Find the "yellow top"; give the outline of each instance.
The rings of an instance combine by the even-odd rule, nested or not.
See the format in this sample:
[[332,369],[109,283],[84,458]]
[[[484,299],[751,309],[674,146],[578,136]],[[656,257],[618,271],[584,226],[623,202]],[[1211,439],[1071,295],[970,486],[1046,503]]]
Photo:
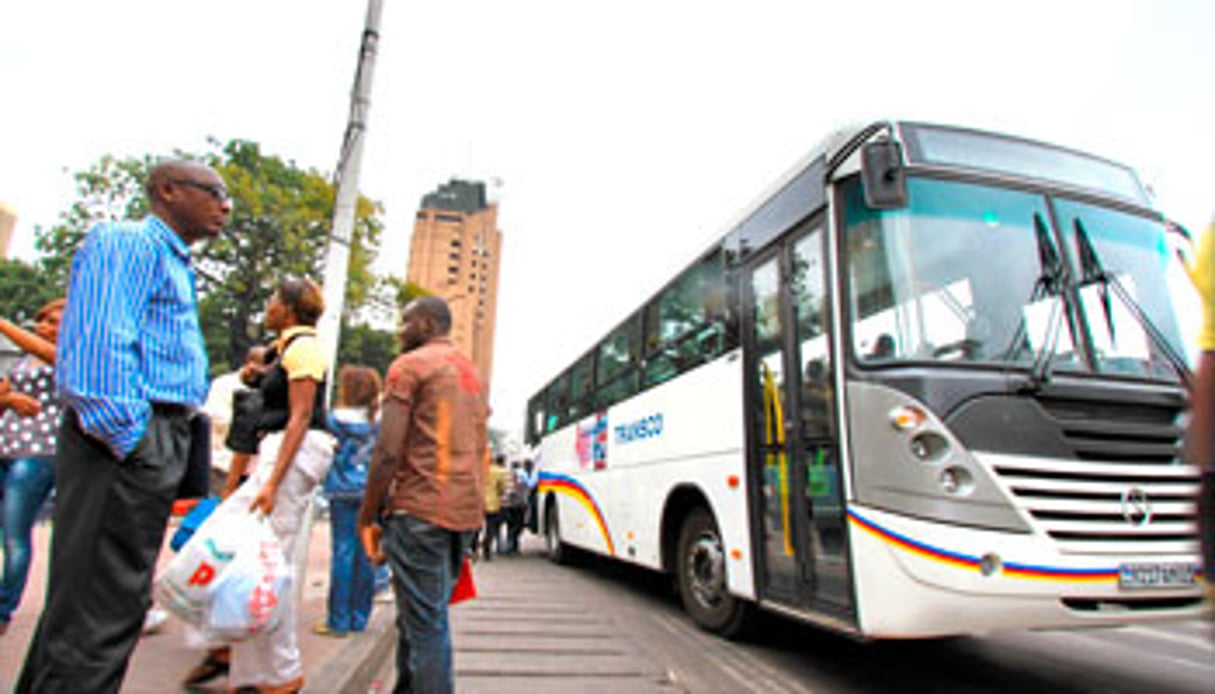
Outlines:
[[[326,371],[326,365],[315,329],[310,326],[294,326],[283,331],[278,338],[277,345],[280,355],[280,362],[287,374],[289,380],[304,378],[311,378],[317,381],[323,381]],[[283,346],[297,334],[305,335],[290,344],[286,353],[282,353]]]
[[505,492],[509,473],[504,467],[491,463],[486,480],[485,501],[485,510],[487,514],[500,512],[501,507],[501,500]]
[[1212,222],[1201,236],[1198,243],[1196,254],[1191,264],[1187,266],[1188,273],[1202,300],[1203,310],[1203,325],[1198,340],[1199,348],[1204,351],[1215,351],[1215,222]]

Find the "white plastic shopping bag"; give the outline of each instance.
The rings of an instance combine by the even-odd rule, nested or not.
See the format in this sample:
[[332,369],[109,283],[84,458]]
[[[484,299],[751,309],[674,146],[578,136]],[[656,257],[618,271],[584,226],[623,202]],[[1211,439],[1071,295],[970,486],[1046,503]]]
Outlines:
[[211,586],[209,607],[204,614],[202,630],[209,638],[227,641],[239,641],[256,633],[272,631],[278,626],[282,602],[291,598],[291,573],[278,540],[265,517],[258,515],[256,519],[257,532],[249,535],[238,549],[236,556]]
[[154,597],[158,603],[191,625],[199,626],[208,603],[210,587],[224,569],[231,563],[242,540],[242,529],[252,518],[235,510],[235,505],[223,504],[208,517],[157,578],[154,587]]
[[239,641],[259,632],[271,630],[277,626],[280,600],[289,599],[291,576],[279,542],[266,517],[250,512],[236,504],[223,504],[201,526],[156,580],[154,594],[157,602],[200,631],[208,640]]

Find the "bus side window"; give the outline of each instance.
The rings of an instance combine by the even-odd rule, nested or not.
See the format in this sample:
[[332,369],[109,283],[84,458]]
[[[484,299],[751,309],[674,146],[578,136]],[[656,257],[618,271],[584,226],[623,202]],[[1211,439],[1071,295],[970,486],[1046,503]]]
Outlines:
[[547,405],[548,418],[547,431],[551,432],[563,426],[568,422],[569,406],[569,381],[567,372],[554,381],[548,391]]
[[593,405],[591,397],[594,391],[593,370],[593,353],[587,355],[574,365],[570,372],[571,397],[569,411],[569,420],[576,420],[589,412]]

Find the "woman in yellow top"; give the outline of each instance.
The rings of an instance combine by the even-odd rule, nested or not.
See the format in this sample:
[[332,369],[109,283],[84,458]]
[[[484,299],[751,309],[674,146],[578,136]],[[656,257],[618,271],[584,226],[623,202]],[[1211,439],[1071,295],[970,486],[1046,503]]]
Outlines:
[[[289,279],[281,283],[265,308],[265,327],[278,336],[274,348],[277,359],[262,381],[263,409],[258,428],[266,433],[260,444],[257,466],[245,483],[225,502],[245,505],[268,516],[288,561],[294,555],[299,535],[302,518],[318,482],[324,478],[333,456],[334,438],[327,431],[324,403],[326,364],[315,327],[325,307],[319,287],[308,279]],[[262,693],[297,692],[305,685],[296,632],[297,608],[293,594],[283,597],[281,619],[278,628],[232,645],[228,684],[232,688],[255,687]]]
[[1200,351],[1194,385],[1191,396],[1191,417],[1186,439],[1186,452],[1188,461],[1200,469],[1201,477],[1198,505],[1200,536],[1204,560],[1204,577],[1209,598],[1215,602],[1215,221],[1206,230],[1199,242],[1194,263],[1188,268],[1191,279],[1200,295],[1203,308],[1203,322],[1198,341]]

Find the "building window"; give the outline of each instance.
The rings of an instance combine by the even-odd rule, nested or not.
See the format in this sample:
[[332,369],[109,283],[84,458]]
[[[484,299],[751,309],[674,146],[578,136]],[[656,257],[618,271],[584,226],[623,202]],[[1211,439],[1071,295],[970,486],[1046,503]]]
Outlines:
[[462,222],[463,220],[462,216],[458,215],[449,214],[441,213],[436,213],[436,219],[440,221],[451,222]]

